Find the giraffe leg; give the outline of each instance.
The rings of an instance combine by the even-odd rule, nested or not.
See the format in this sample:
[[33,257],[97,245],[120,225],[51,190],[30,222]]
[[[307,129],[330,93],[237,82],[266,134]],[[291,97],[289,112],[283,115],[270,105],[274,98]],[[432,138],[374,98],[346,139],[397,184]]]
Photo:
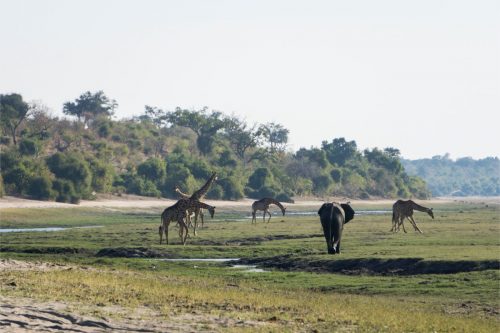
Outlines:
[[418,227],[415,221],[412,216],[409,216],[409,220],[410,218],[413,226],[414,226],[415,230],[419,232],[419,233],[423,233]]
[[267,220],[268,224],[271,218],[271,213],[267,210],[266,210],[268,215],[269,215],[268,222]]
[[[187,230],[188,227],[184,221],[183,217],[179,217],[178,219],[179,227],[180,225],[179,235],[181,239],[182,244],[185,245],[188,231]],[[184,236],[184,231],[186,231],[186,233]]]
[[393,212],[392,226],[390,230],[390,232],[396,232],[396,229],[399,217],[397,217]]
[[401,217],[398,228],[399,230],[399,226],[402,226],[403,228],[404,233],[408,233],[407,232],[404,226],[404,217]]
[[160,245],[162,244],[163,232],[163,225],[160,225],[159,228],[160,244]]
[[263,217],[263,222],[265,222],[266,214],[266,210],[264,210]]
[[199,210],[197,210],[199,209],[195,210],[194,215],[194,224],[193,222],[194,236],[198,235],[197,234],[197,232],[198,218]]
[[253,224],[255,220],[255,224],[256,222],[256,212],[254,209],[252,212],[252,222],[251,223]]
[[169,223],[166,223],[164,229],[166,242],[167,246],[169,244],[168,239],[168,231]]
[[199,213],[201,220],[201,226],[203,229],[204,225],[204,216],[203,211],[204,210],[200,209],[200,215]]

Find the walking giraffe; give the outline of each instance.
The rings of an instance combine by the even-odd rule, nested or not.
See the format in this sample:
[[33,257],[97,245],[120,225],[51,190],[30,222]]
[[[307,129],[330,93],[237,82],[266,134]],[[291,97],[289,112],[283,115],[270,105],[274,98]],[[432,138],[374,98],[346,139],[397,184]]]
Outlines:
[[159,228],[160,244],[162,243],[163,233],[165,233],[166,238],[166,242],[168,245],[168,229],[170,222],[177,220],[179,224],[179,235],[184,246],[188,235],[188,229],[187,225],[184,220],[187,216],[187,211],[191,209],[201,208],[206,209],[209,211],[211,217],[213,218],[215,211],[215,207],[196,200],[188,199],[181,199],[175,204],[165,209],[161,215],[161,224]]
[[[209,190],[213,183],[217,180],[217,175],[215,171],[212,175],[202,187],[191,195],[183,193],[177,185],[175,187],[175,192],[179,194],[179,196],[183,199],[201,200],[206,194]],[[201,217],[202,229],[204,225],[204,218],[203,209],[195,208],[188,211],[189,216],[194,213],[195,218],[194,229],[194,235],[196,235],[196,231],[198,218],[199,215]],[[188,220],[188,226],[191,224],[190,217]]]
[[270,198],[264,198],[257,201],[255,201],[252,205],[252,224],[255,219],[255,223],[257,223],[256,218],[256,211],[261,210],[259,211],[264,211],[263,218],[264,223],[265,221],[266,213],[269,214],[269,218],[267,222],[269,222],[271,217],[271,213],[269,211],[269,207],[272,203],[276,205],[281,209],[283,216],[285,215],[285,211],[286,209],[281,203],[274,199]]
[[399,200],[394,203],[393,208],[392,223],[392,227],[390,231],[394,232],[398,232],[402,224],[403,230],[406,234],[406,231],[404,225],[404,218],[407,218],[413,226],[416,231],[423,233],[418,227],[413,217],[413,211],[415,210],[428,213],[434,220],[434,216],[432,208],[428,208],[418,205],[414,201],[410,200],[405,201],[403,200]]

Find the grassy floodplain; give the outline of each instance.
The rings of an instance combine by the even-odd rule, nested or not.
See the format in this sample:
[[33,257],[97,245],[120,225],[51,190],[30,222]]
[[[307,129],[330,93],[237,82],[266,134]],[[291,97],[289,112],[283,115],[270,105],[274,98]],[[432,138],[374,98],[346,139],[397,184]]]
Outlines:
[[[4,209],[0,211],[2,228],[70,227],[99,226],[95,228],[75,228],[53,232],[21,232],[0,234],[1,258],[63,264],[87,269],[33,270],[26,271],[6,270],[0,272],[0,290],[3,296],[51,300],[95,306],[96,314],[101,307],[114,305],[129,309],[145,306],[167,322],[172,315],[189,312],[202,316],[218,316],[255,324],[216,328],[221,331],[302,331],[403,332],[491,332],[499,329],[500,274],[498,269],[500,252],[500,213],[498,205],[459,203],[434,205],[435,221],[420,212],[415,217],[424,234],[415,233],[410,224],[406,223],[408,233],[390,234],[390,213],[358,215],[345,228],[341,255],[328,256],[317,215],[300,215],[274,216],[268,224],[251,225],[248,212],[219,208],[213,221],[208,218],[204,228],[183,247],[180,243],[176,227],[170,226],[169,245],[159,245],[158,231],[160,207],[151,210],[88,208]],[[160,258],[241,258],[240,263],[257,265],[267,272],[257,273],[231,267],[235,262],[183,262],[161,261]],[[390,210],[388,205],[354,206],[357,213],[369,210]],[[289,205],[287,212],[294,212],[293,205]]]

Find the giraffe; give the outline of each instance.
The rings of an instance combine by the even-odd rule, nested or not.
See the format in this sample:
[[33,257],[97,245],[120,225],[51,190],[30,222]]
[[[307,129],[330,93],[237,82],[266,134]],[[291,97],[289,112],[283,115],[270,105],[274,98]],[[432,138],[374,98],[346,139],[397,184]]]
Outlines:
[[257,201],[255,201],[252,205],[252,224],[254,220],[256,224],[257,223],[256,218],[256,211],[259,210],[264,211],[263,218],[264,223],[265,219],[266,213],[269,214],[269,218],[267,222],[269,222],[271,217],[271,215],[269,211],[269,207],[272,203],[276,205],[281,209],[283,216],[285,215],[285,211],[286,209],[281,203],[274,199],[270,198],[264,198]]
[[393,208],[392,227],[390,231],[394,232],[398,232],[401,225],[403,226],[403,231],[406,233],[404,226],[404,218],[407,218],[413,226],[416,231],[423,233],[418,227],[413,217],[413,211],[415,210],[428,213],[434,220],[434,216],[432,208],[428,208],[421,206],[417,204],[411,200],[403,201],[405,200],[399,200],[394,203]]
[[[174,189],[177,194],[179,195],[180,199],[189,199],[191,196],[182,192],[178,186],[179,185],[175,185]],[[190,225],[191,227],[191,217],[195,216],[196,214],[196,212],[192,210],[190,210],[189,209],[188,214],[189,219],[187,223],[189,228]],[[203,213],[201,209],[199,211],[199,215],[201,216],[202,220],[203,221]],[[202,221],[202,226],[203,224],[203,223]]]
[[181,242],[185,245],[188,234],[188,228],[184,220],[187,216],[187,213],[189,209],[203,208],[208,210],[212,219],[215,212],[215,207],[196,200],[188,199],[181,199],[172,206],[165,209],[161,215],[161,224],[159,228],[160,240],[160,245],[162,242],[163,231],[166,237],[166,242],[168,245],[168,228],[171,221],[177,220],[180,226],[179,235],[181,239]]
[[[204,185],[198,190],[194,192],[191,196],[187,194],[183,193],[177,185],[175,187],[175,191],[180,195],[183,200],[188,198],[194,200],[201,200],[206,194],[209,190],[212,185],[217,179],[217,174],[218,173],[214,172]],[[195,222],[194,225],[194,233],[196,236],[196,231],[198,219],[198,216],[200,216],[203,229],[204,224],[204,215],[202,209],[194,209],[189,211],[190,215],[194,213]],[[189,226],[191,224],[189,218],[188,222]]]

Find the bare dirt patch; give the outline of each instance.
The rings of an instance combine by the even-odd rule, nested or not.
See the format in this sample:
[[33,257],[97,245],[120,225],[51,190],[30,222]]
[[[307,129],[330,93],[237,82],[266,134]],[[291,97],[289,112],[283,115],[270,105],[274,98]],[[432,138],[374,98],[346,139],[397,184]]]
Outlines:
[[[274,325],[265,321],[258,321],[234,318],[191,310],[175,309],[168,315],[162,314],[156,310],[143,306],[132,308],[117,306],[92,305],[73,302],[51,301],[41,301],[30,298],[8,296],[0,296],[0,331],[16,333],[25,332],[153,332],[217,332],[224,328],[235,327],[250,329],[266,325]],[[85,270],[94,268],[79,266],[41,262],[37,261],[33,262],[8,259],[0,259],[0,271],[41,271],[75,269]],[[13,281],[8,287],[17,288]]]
[[0,297],[0,330],[13,333],[26,332],[141,332],[216,332],[223,328],[233,327],[250,328],[270,324],[266,322],[234,319],[215,315],[199,313],[187,313],[164,316],[153,310],[145,307],[131,309],[115,306],[99,307],[67,302],[42,302],[30,298],[10,297]]

